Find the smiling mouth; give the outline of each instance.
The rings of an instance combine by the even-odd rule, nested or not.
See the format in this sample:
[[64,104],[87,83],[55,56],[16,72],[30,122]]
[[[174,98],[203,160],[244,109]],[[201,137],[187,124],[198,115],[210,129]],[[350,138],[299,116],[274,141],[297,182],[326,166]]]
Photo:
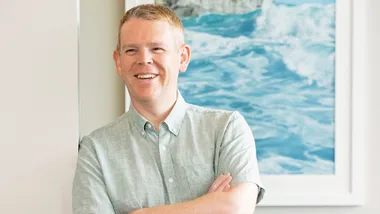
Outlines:
[[141,79],[153,79],[159,75],[155,74],[141,74],[139,75],[135,75],[136,78]]

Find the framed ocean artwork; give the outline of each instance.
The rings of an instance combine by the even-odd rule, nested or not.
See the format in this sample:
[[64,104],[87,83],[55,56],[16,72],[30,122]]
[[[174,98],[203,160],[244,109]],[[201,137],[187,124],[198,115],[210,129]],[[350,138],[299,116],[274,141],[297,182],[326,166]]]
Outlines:
[[[191,61],[187,70],[179,76],[179,90],[187,102],[207,107],[239,111],[245,117],[255,137],[259,167],[266,190],[266,194],[259,206],[334,206],[359,205],[363,203],[364,163],[364,146],[366,142],[366,101],[366,36],[365,1],[332,0],[125,0],[126,10],[138,4],[149,3],[161,4],[169,7],[177,13],[184,25],[186,42],[192,49]],[[126,111],[130,104],[126,89]]]

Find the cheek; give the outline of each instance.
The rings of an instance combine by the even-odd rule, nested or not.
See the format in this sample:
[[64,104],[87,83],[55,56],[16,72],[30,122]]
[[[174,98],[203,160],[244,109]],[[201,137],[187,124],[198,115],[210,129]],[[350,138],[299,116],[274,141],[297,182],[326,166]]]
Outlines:
[[178,58],[171,56],[173,57],[165,56],[158,56],[154,58],[154,59],[157,69],[159,69],[161,74],[163,77],[163,79],[162,80],[166,82],[169,81],[175,81],[177,78],[179,71],[179,69],[180,63]]
[[130,71],[133,64],[133,61],[130,59],[125,59],[120,62],[120,67],[121,69],[124,74],[125,75]]
[[131,60],[129,59],[123,58],[125,59],[122,59],[120,63],[121,67],[122,68],[126,68],[131,64]]
[[178,74],[180,66],[180,59],[178,57],[174,56],[167,59],[167,64],[170,69],[170,72],[176,74]]

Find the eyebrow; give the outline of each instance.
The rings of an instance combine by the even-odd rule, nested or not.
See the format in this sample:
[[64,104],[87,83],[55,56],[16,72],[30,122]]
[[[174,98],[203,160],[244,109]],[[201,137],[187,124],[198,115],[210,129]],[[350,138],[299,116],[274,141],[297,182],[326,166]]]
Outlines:
[[[149,45],[147,46],[152,47],[158,46],[161,47],[167,47],[167,45],[161,42],[152,42],[147,44]],[[122,50],[124,50],[130,48],[138,48],[139,45],[135,44],[125,44],[122,46]]]
[[126,44],[122,46],[122,50],[124,50],[130,48],[137,48],[137,45],[131,44]]

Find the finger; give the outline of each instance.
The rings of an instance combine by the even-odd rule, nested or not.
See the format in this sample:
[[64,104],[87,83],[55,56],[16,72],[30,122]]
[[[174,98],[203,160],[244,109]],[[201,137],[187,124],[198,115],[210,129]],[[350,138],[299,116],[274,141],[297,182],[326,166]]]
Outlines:
[[223,190],[223,192],[227,192],[230,188],[231,186],[229,184],[225,186]]
[[225,176],[226,175],[222,174],[217,177],[217,178],[212,184],[209,189],[209,192],[213,192],[214,190],[218,188],[218,187],[222,182],[225,178]]
[[232,179],[232,176],[231,178],[230,173],[228,173],[220,176],[216,179],[212,185],[209,190],[209,193],[219,191],[219,192],[223,191],[225,185],[229,184]]
[[232,178],[233,177],[229,176],[224,180],[223,181],[218,187],[215,191],[223,191],[224,188],[228,185],[229,185],[232,179]]
[[222,182],[226,179],[228,175],[221,174],[212,184],[209,189],[209,192],[215,191],[215,189],[217,189]]

